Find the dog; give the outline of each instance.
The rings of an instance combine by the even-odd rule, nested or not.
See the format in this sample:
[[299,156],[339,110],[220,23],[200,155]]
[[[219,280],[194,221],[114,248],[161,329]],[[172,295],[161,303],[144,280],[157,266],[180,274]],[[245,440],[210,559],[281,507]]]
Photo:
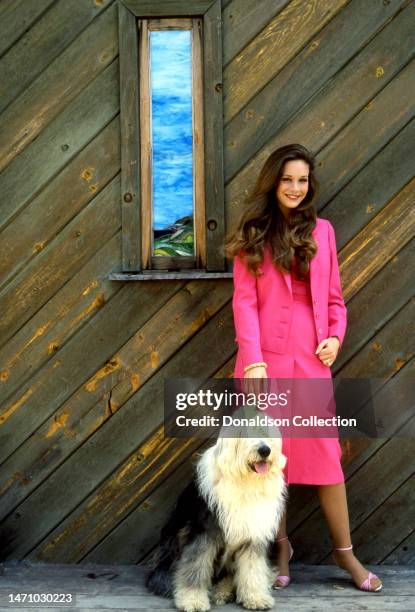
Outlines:
[[280,520],[284,512],[286,491],[283,472],[286,460],[281,451],[281,438],[222,437],[199,458],[194,478],[179,497],[172,515],[162,530],[157,564],[147,577],[146,583],[149,590],[155,594],[173,598],[177,608],[185,612],[203,612],[210,609],[209,591],[213,585],[213,603],[220,605],[234,600],[248,610],[264,610],[272,608],[274,602],[271,592],[273,575],[268,556],[269,547],[276,537]]

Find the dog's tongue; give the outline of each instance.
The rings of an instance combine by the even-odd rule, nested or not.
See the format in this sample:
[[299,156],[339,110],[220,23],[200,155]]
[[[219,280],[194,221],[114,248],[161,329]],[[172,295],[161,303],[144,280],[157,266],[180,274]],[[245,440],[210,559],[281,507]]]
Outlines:
[[260,474],[264,474],[268,472],[269,468],[269,463],[267,462],[256,462],[254,465],[255,471]]

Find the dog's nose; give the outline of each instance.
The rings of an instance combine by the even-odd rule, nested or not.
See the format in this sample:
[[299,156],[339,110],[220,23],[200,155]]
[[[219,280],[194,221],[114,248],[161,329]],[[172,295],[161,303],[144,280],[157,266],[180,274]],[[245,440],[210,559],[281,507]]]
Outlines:
[[264,444],[258,448],[258,452],[260,456],[264,458],[268,457],[271,451],[270,447]]

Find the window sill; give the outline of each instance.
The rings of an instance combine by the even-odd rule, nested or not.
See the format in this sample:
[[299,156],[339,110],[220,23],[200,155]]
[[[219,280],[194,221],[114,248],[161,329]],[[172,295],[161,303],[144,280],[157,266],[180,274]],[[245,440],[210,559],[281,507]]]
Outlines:
[[165,280],[172,280],[183,279],[187,280],[196,279],[202,280],[211,279],[233,279],[233,272],[208,272],[204,270],[191,270],[172,271],[152,270],[137,272],[113,272],[109,274],[108,279],[116,281],[132,281]]

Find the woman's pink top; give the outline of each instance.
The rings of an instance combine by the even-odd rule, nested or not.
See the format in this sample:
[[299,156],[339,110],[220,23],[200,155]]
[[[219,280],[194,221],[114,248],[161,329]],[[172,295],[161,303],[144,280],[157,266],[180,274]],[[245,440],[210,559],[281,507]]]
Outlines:
[[310,281],[310,277],[309,272],[305,279],[300,279],[297,274],[297,267],[296,260],[294,260],[294,264],[291,271],[291,279],[293,300],[296,302],[306,303],[311,305],[312,303]]

